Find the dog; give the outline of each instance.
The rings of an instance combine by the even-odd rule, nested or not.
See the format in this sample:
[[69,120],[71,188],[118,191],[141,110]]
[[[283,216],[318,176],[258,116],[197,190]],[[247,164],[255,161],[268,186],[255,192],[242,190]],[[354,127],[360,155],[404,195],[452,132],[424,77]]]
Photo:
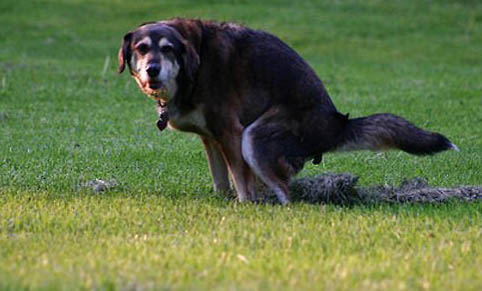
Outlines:
[[379,150],[397,149],[416,155],[428,155],[450,149],[459,149],[441,134],[420,129],[401,117],[386,113],[351,119],[337,110],[321,81],[311,67],[290,47],[272,34],[232,23],[176,18],[170,20],[145,23],[124,35],[118,56],[120,74],[127,67],[142,91],[156,101],[158,113],[162,114],[157,126],[162,130],[168,123],[170,128],[198,134],[205,148],[215,191],[226,191],[230,190],[229,173],[232,178],[239,202],[249,201],[255,197],[255,181],[259,179],[276,194],[281,204],[289,203],[288,184],[292,176],[299,172],[307,161],[320,162],[323,154],[327,152],[354,150]]

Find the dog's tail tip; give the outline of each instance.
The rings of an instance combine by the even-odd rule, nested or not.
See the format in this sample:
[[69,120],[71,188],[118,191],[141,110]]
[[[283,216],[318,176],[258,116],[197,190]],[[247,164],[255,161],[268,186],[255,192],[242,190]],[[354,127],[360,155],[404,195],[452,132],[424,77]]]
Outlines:
[[458,146],[450,142],[449,144],[449,148],[457,152],[460,152],[460,150]]

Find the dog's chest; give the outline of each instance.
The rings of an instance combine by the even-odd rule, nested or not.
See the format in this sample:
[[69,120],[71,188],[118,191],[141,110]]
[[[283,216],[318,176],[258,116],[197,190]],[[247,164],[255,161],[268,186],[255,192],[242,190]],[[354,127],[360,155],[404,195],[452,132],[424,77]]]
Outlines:
[[182,131],[192,132],[204,135],[210,135],[210,132],[207,127],[206,120],[201,106],[187,113],[182,114],[175,108],[168,107],[169,115],[169,126],[170,128]]

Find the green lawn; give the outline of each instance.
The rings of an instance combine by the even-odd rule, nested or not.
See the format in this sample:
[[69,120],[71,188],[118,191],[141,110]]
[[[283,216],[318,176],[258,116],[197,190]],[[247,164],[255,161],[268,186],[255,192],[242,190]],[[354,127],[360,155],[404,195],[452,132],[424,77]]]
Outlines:
[[[400,152],[377,154],[365,152],[326,155],[322,165],[308,165],[300,176],[332,172],[350,172],[360,177],[360,184],[398,184],[405,179],[420,176],[434,186],[482,185],[482,3],[478,1],[198,1],[93,1],[1,0],[0,5],[0,289],[108,289],[131,290],[144,289],[262,290],[271,289],[389,290],[393,289],[482,290],[482,202],[433,205],[360,205],[350,206],[295,204],[288,206],[249,204],[241,205],[213,192],[202,146],[197,136],[169,131],[159,133],[155,126],[156,116],[152,102],[140,93],[128,75],[116,75],[117,51],[124,33],[142,22],[179,16],[233,21],[274,33],[296,49],[318,72],[339,110],[354,117],[380,112],[396,113],[430,130],[442,132],[461,148],[461,152],[447,152],[431,157],[416,157]],[[118,186],[99,195],[81,185],[95,178],[117,181]]]

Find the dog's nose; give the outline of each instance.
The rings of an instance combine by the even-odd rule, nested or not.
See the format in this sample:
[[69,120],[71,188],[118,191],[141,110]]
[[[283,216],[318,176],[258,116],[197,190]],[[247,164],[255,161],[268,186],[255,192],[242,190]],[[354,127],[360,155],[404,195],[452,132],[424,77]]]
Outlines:
[[159,75],[161,68],[159,64],[152,63],[154,64],[149,64],[147,68],[147,72],[150,77],[157,77],[155,76]]

